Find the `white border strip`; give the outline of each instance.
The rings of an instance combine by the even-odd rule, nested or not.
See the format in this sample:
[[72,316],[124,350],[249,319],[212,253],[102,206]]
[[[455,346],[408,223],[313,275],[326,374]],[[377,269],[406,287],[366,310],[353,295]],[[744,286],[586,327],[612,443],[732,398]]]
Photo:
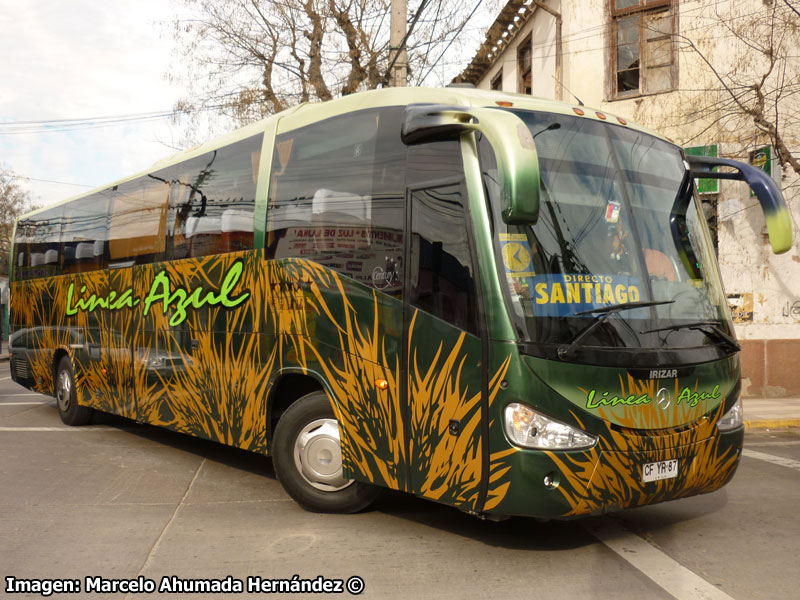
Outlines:
[[769,454],[751,450],[745,449],[742,452],[743,456],[769,462],[781,466],[791,468],[796,470],[800,470],[800,462],[790,459]]
[[679,563],[638,536],[624,529],[608,517],[596,519],[584,526],[588,531],[614,552],[653,581],[660,587],[678,600],[733,600],[732,597]]

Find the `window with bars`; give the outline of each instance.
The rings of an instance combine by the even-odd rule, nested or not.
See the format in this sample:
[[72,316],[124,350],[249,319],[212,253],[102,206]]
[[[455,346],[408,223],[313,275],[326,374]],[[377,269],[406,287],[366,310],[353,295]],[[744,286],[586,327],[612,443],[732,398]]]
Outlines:
[[677,27],[676,4],[673,0],[609,0],[612,25],[612,83],[613,97],[619,98],[670,91],[677,86],[676,56],[673,35]]

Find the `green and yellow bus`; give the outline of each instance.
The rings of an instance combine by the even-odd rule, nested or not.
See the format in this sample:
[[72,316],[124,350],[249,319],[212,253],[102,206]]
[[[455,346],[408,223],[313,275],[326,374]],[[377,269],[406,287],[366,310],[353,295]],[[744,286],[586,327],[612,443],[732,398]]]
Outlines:
[[696,176],[743,179],[755,191],[765,211],[774,252],[786,251],[793,243],[789,214],[778,187],[759,170],[734,161],[687,156],[667,139],[615,116],[567,104],[472,89],[402,89],[379,90],[297,107],[156,164],[148,171],[19,218],[12,251],[11,372],[18,384],[55,397],[64,423],[86,424],[98,410],[270,456],[279,481],[300,505],[314,511],[355,512],[368,506],[383,487],[403,491],[496,519],[512,515],[570,518],[709,492],[731,480],[740,459],[743,437],[739,354],[710,236],[694,186]]

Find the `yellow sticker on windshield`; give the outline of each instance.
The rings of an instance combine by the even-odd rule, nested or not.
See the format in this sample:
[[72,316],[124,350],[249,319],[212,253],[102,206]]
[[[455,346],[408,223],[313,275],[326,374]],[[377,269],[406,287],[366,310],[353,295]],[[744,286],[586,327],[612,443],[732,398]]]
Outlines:
[[505,269],[508,276],[516,278],[532,277],[536,274],[532,266],[532,260],[530,248],[527,238],[524,234],[500,234],[501,252]]

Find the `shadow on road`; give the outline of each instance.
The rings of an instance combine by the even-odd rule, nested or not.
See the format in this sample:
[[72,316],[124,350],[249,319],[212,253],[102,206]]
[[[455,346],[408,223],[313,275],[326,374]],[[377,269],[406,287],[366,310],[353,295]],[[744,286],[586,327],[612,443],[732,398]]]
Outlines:
[[192,453],[208,460],[236,469],[268,477],[276,481],[271,459],[262,455],[193,436],[151,425],[137,423],[129,419],[106,413],[95,412],[92,422],[93,425],[104,425],[123,429],[141,438],[179,450]]
[[[520,550],[550,552],[576,549],[596,543],[597,539],[586,530],[596,518],[590,517],[569,521],[543,521],[532,518],[515,517],[499,522],[481,519],[454,508],[397,491],[386,490],[368,513],[381,514],[480,542],[489,546]],[[99,412],[92,423],[121,428],[143,439],[196,455],[231,468],[266,477],[276,482],[271,458],[154,426],[138,424],[131,420]],[[623,511],[611,515],[622,527],[646,537],[648,532],[671,528],[678,523],[690,521],[721,510],[727,503],[727,495],[724,489],[711,494]]]

